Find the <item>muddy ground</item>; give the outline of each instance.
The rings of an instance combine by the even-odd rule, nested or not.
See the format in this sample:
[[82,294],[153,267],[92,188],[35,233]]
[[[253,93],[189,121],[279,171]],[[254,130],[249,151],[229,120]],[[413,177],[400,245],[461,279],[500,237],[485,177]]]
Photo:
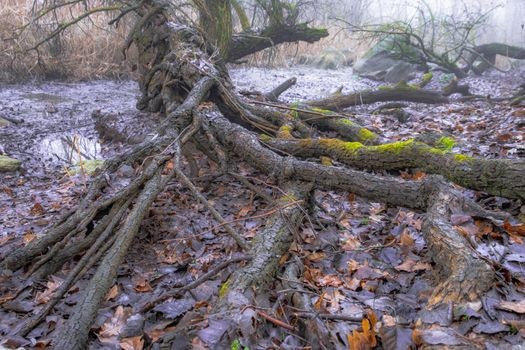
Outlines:
[[[423,308],[433,286],[433,269],[421,232],[422,216],[418,213],[367,202],[346,193],[316,192],[316,200],[326,209],[303,226],[292,251],[305,262],[304,280],[324,312],[360,318],[369,308],[384,322],[394,322],[398,327],[399,342],[414,342],[412,330],[418,324],[434,325],[433,341],[438,345],[447,341],[457,345],[468,339],[486,347],[501,348],[523,343],[522,310],[510,313],[499,301],[518,302],[524,300],[525,246],[518,237],[509,237],[498,227],[466,217],[459,221],[478,241],[480,254],[496,260],[513,273],[518,283],[502,283],[486,294],[482,304],[469,305],[458,315],[447,308],[429,313]],[[1,152],[23,161],[21,172],[0,175],[0,258],[10,250],[34,238],[77,201],[90,177],[83,169],[75,175],[71,169],[80,160],[105,159],[151,134],[159,120],[159,116],[140,113],[133,107],[139,94],[137,84],[129,81],[97,81],[77,83],[46,83],[0,86],[0,114],[16,122],[0,129]],[[193,202],[188,192],[176,182],[156,201],[122,269],[113,294],[109,296],[93,329],[91,348],[123,348],[123,331],[134,306],[143,304],[162,291],[187,283],[235,249],[235,245],[202,206]],[[490,97],[510,96],[523,81],[524,70],[507,73],[491,72],[484,76],[466,78],[473,93],[488,96],[487,100],[434,106],[407,103],[403,116],[373,113],[378,105],[353,107],[347,111],[362,123],[394,141],[431,133],[450,135],[458,141],[453,151],[475,156],[525,158],[525,107],[491,102]],[[251,68],[234,68],[231,74],[239,89],[267,91],[294,75],[299,83],[281,96],[283,101],[292,102],[327,96],[342,85],[344,93],[377,87],[379,83],[357,77],[349,69],[330,71],[301,67],[282,69]],[[225,218],[232,221],[246,237],[253,237],[272,208],[237,182],[225,176],[216,177],[210,183],[208,175],[216,174],[218,165],[197,159],[200,169],[197,184]],[[150,342],[184,318],[200,318],[216,300],[220,286],[228,276],[226,271],[182,298],[166,302],[142,317],[145,323],[143,341]],[[45,323],[34,330],[27,340],[6,336],[25,317],[46,302],[42,295],[27,295],[23,302],[0,306],[0,336],[9,341],[3,346],[45,346],[71,309],[84,282],[80,280],[78,287]],[[291,349],[301,343],[300,339],[268,322],[261,321],[261,344]],[[347,335],[359,326],[359,322],[326,321],[339,349],[348,348]],[[504,209],[520,215],[521,203],[466,191],[491,209]],[[242,164],[238,170],[272,193],[273,183]],[[215,335],[203,319],[195,324],[202,329],[194,343],[209,343]],[[42,288],[42,293],[51,293],[64,275],[62,270]],[[271,311],[279,285],[275,285],[261,304]],[[428,88],[441,88],[450,77],[439,73]],[[126,177],[133,177],[133,169],[127,169]]]

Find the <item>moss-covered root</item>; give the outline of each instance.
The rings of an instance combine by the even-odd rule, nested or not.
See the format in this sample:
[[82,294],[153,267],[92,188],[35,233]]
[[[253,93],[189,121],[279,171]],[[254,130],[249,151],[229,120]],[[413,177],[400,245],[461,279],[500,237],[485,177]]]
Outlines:
[[317,126],[321,131],[334,131],[342,138],[346,140],[360,142],[366,145],[373,145],[381,143],[382,139],[376,134],[368,129],[349,119],[344,117],[337,113],[327,110],[316,108],[311,108],[312,113],[308,113],[306,108],[297,114],[297,117],[304,122]]
[[474,158],[459,154],[453,154],[449,152],[454,145],[453,140],[441,137],[438,147],[431,147],[424,143],[410,140],[374,146],[366,146],[358,142],[345,142],[338,139],[321,138],[321,139],[283,140],[266,140],[267,144],[274,148],[290,154],[308,157],[317,157],[326,156],[345,164],[362,169],[385,170],[396,170],[410,168],[417,168],[425,172],[442,175],[451,181],[468,188],[486,192],[490,194],[511,198],[525,199],[525,162],[521,160],[490,159]]
[[[286,194],[281,197],[276,203],[278,207],[276,213],[270,217],[264,228],[255,237],[251,254],[254,258],[245,267],[236,271],[220,288],[219,299],[214,310],[219,317],[233,318],[239,321],[245,317],[257,317],[252,309],[243,309],[247,305],[254,305],[254,291],[264,291],[273,279],[278,269],[280,259],[288,251],[293,240],[293,234],[301,223],[306,212],[304,206],[308,201],[312,188],[312,184],[290,181],[281,186]],[[243,322],[243,324],[252,324],[252,322]]]

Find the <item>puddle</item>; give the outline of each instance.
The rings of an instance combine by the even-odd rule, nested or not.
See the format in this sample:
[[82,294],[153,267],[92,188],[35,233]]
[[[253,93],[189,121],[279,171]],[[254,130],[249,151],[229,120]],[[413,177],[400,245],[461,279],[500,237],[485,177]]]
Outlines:
[[72,165],[77,163],[81,160],[95,160],[101,158],[101,147],[99,142],[94,138],[89,138],[76,134],[71,135],[63,135],[57,138],[56,136],[47,137],[41,142],[40,149],[42,153],[52,156],[56,160]]
[[44,93],[27,93],[21,96],[23,97],[23,98],[31,100],[44,102],[53,103],[59,103],[69,101],[70,99],[60,96]]

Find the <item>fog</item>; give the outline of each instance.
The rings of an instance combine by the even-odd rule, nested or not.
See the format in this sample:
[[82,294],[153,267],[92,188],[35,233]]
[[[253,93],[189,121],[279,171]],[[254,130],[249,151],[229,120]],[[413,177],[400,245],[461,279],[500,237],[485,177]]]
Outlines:
[[348,0],[344,1],[330,1],[330,11],[334,17],[341,17],[344,13],[344,18],[350,22],[377,23],[389,22],[395,20],[402,20],[409,21],[415,17],[418,8],[428,5],[436,17],[451,15],[461,18],[468,12],[489,13],[487,24],[477,35],[478,44],[497,41],[515,45],[525,45],[525,0],[464,0],[460,1],[454,0],[428,0],[424,2],[420,0]]

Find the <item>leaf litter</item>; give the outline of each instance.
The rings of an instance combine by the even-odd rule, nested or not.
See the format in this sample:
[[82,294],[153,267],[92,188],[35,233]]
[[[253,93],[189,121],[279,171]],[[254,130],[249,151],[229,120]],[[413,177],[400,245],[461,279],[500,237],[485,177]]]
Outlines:
[[[451,219],[455,229],[468,239],[480,255],[492,261],[500,276],[494,287],[479,302],[444,305],[430,310],[425,307],[434,287],[435,270],[421,232],[423,217],[419,213],[368,202],[352,194],[317,191],[315,199],[324,209],[302,227],[291,250],[281,261],[283,271],[294,256],[298,256],[305,269],[300,281],[314,311],[330,335],[334,349],[408,349],[423,346],[486,348],[502,348],[521,343],[525,337],[525,225],[521,222],[500,222],[453,212]],[[194,204],[185,188],[174,182],[155,202],[98,315],[90,342],[91,348],[144,349],[168,334],[174,344],[192,344],[193,349],[207,349],[212,344],[220,343],[229,327],[227,322],[208,319],[211,307],[220,297],[220,290],[235,267],[231,266],[193,290],[167,300],[141,315],[136,310],[164,293],[192,282],[235,253],[235,244],[200,204]],[[156,117],[139,114],[133,107],[138,90],[134,83],[100,82],[12,86],[0,91],[0,112],[24,119],[24,124],[0,130],[5,151],[24,161],[23,171],[17,174],[3,174],[0,195],[0,256],[38,237],[43,230],[71,208],[84,191],[89,174],[68,174],[66,162],[41,149],[41,145],[54,137],[78,135],[101,144],[98,156],[108,158],[137,141],[132,137],[149,133]],[[360,106],[349,109],[366,125],[381,129],[386,137],[396,140],[431,133],[452,134],[457,141],[451,151],[473,156],[525,158],[525,106],[457,101],[449,105],[435,106],[408,103],[409,120],[403,123],[386,115],[371,113],[377,106]],[[18,270],[9,283],[0,284],[1,347],[49,348],[54,333],[74,307],[85,283],[80,279],[68,293],[66,301],[57,305],[54,312],[25,338],[10,335],[24,318],[49,301],[71,267],[66,264],[66,270],[57,272],[41,283],[36,295],[24,293],[25,276]],[[280,296],[288,293],[283,279],[276,279],[269,290],[258,295],[257,310],[245,309],[242,316],[244,332],[230,348],[241,347],[249,337],[262,346],[287,349],[302,342],[290,331],[301,324],[310,311],[296,309]],[[228,176],[221,176],[210,182],[196,182],[223,217],[249,238],[263,224],[271,205]],[[261,70],[251,68],[232,72],[238,82],[251,81],[250,89],[263,91],[277,79],[299,75],[298,84],[283,95],[285,101],[291,102],[330,93],[330,87],[341,86],[350,91],[378,85],[365,79],[349,81],[343,73],[334,73],[326,85],[311,88],[322,72],[302,72],[300,68],[289,70]],[[475,93],[499,95],[511,94],[519,82],[511,77],[494,72],[468,80]],[[506,210],[523,219],[525,212],[520,203],[465,191],[489,209]],[[274,184],[249,167],[241,166],[238,171],[270,194]],[[200,177],[217,174],[217,166],[202,158],[197,159]],[[426,175],[421,172],[399,172],[401,177],[418,181]],[[45,93],[63,98],[48,101],[30,94]],[[110,87],[117,95],[108,100],[105,92]],[[96,121],[106,117],[106,130]],[[121,170],[132,176],[134,168]],[[115,189],[126,184],[112,183]],[[246,79],[255,74],[259,79]]]

